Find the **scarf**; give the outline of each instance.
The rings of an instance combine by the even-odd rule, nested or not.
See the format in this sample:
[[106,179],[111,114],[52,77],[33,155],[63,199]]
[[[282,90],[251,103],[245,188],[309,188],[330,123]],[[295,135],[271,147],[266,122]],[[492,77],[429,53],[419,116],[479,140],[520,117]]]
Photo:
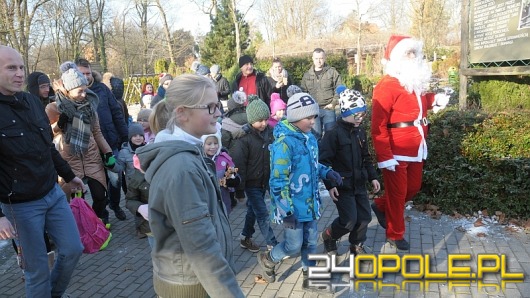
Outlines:
[[98,96],[87,88],[87,98],[82,101],[74,101],[69,99],[61,93],[58,94],[57,99],[57,106],[60,113],[68,116],[68,120],[64,128],[65,134],[65,143],[70,145],[70,153],[75,156],[79,157],[88,152],[88,147],[92,131],[93,120],[95,120],[97,108],[99,101]]

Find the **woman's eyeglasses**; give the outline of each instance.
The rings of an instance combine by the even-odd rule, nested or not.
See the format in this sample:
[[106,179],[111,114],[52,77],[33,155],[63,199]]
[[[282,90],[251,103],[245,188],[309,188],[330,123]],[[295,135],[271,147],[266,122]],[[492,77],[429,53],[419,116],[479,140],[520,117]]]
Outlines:
[[208,113],[210,114],[214,114],[218,108],[219,112],[223,108],[222,104],[218,102],[219,103],[213,103],[206,105],[201,105],[187,106],[187,108],[194,109],[208,109]]

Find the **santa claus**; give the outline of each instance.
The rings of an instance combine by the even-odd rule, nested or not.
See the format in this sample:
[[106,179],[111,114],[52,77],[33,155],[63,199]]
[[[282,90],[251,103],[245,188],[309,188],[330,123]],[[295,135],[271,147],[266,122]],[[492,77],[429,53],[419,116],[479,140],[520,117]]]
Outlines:
[[381,226],[386,229],[386,237],[388,242],[399,250],[409,250],[409,244],[404,238],[405,229],[404,216],[405,202],[411,200],[421,188],[422,178],[423,161],[427,158],[427,149],[426,138],[428,131],[427,111],[432,108],[437,111],[445,107],[449,100],[449,96],[444,94],[436,94],[426,92],[431,76],[431,71],[422,54],[422,42],[407,36],[393,35],[390,39],[386,48],[383,60],[385,75],[374,89],[371,130],[378,166],[382,171],[385,189],[384,195],[374,200],[372,207]]

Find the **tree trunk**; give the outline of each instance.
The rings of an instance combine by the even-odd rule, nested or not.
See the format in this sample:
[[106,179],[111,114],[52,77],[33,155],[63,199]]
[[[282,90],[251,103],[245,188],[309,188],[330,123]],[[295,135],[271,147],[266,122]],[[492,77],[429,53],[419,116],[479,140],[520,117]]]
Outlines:
[[160,5],[160,0],[155,0],[156,4],[160,12],[162,19],[163,27],[166,39],[166,44],[171,63],[176,66],[176,60],[174,54],[172,43],[171,34],[170,29],[168,25],[166,15],[164,10],[161,4]]
[[230,0],[230,11],[234,25],[236,42],[236,61],[238,61],[241,56],[241,48],[239,19],[238,21],[237,16],[236,4],[235,0]]

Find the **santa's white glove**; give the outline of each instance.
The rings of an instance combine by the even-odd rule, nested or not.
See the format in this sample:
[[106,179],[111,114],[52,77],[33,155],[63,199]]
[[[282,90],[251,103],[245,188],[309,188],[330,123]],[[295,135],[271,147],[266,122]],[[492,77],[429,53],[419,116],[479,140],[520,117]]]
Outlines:
[[444,93],[439,93],[435,95],[433,105],[433,112],[436,113],[445,108],[448,103],[450,99],[450,95],[448,95]]
[[139,206],[137,211],[144,219],[148,220],[148,204],[144,204]]
[[393,166],[389,166],[383,169],[387,169],[387,170],[395,172],[395,165],[391,165]]

